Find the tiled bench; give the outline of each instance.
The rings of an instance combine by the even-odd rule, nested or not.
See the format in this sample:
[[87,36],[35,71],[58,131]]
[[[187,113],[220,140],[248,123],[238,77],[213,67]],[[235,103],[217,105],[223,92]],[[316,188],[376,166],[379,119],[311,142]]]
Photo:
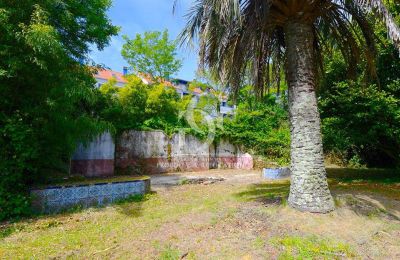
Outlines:
[[263,177],[269,179],[282,179],[289,178],[290,176],[290,168],[286,167],[282,168],[264,168],[262,174]]
[[150,191],[150,178],[146,177],[139,180],[135,180],[129,181],[104,183],[86,184],[80,184],[65,186],[59,186],[49,187],[42,189],[31,189],[32,205],[33,210],[38,213],[55,213],[78,206],[85,208],[93,206],[99,206],[106,205],[133,195],[143,195]]

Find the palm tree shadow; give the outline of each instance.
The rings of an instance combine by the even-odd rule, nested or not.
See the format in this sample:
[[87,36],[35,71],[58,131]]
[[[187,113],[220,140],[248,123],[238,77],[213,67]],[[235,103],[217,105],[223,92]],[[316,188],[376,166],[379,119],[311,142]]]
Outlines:
[[376,182],[389,184],[392,183],[400,183],[400,171],[397,169],[362,169],[340,168],[327,168],[327,175],[329,179],[344,182],[350,183],[357,180],[365,182]]
[[284,183],[281,182],[277,183],[265,183],[255,184],[248,186],[246,190],[241,192],[233,194],[237,199],[248,202],[253,201],[260,202],[266,206],[279,205],[283,203],[286,199],[289,193],[289,182]]
[[[352,192],[339,191],[334,189],[333,195],[336,203],[336,208],[344,208],[352,210],[356,214],[361,216],[372,217],[387,218],[385,219],[400,221],[400,202],[386,197],[383,195],[375,195],[365,192],[358,192],[350,191]],[[234,194],[234,197],[242,201],[250,202],[252,201],[261,203],[265,206],[275,206],[284,204],[289,193],[290,187],[290,182],[281,183],[263,183],[250,185],[243,191]]]
[[333,195],[338,208],[346,208],[352,210],[356,214],[360,216],[373,217],[384,218],[389,220],[393,220],[400,221],[400,202],[380,195],[375,195],[367,193],[361,192],[344,192],[336,193],[336,191]]

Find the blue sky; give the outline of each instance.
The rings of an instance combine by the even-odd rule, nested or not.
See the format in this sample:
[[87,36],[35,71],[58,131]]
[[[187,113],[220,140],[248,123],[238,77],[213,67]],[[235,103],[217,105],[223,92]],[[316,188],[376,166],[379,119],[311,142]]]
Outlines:
[[[185,23],[185,18],[183,17],[188,11],[193,0],[179,0],[176,12],[172,13],[173,0],[113,0],[113,5],[108,12],[108,15],[114,25],[122,27],[118,36],[112,38],[109,46],[102,51],[93,50],[90,56],[96,62],[105,65],[113,70],[122,72],[122,67],[127,65],[121,55],[121,51],[123,43],[121,35],[128,35],[131,39],[138,33],[142,33],[146,31],[162,31],[168,28],[171,39],[175,39],[181,31]],[[182,79],[191,80],[195,77],[195,72],[197,68],[197,63],[198,59],[196,50],[184,48],[178,50],[178,57],[183,59],[183,65],[181,69],[175,76]]]

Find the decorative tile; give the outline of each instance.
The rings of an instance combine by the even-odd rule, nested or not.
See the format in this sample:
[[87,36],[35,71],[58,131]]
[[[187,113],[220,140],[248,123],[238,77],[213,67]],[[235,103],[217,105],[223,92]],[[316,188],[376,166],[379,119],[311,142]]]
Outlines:
[[49,201],[58,201],[62,199],[61,190],[63,189],[54,188],[56,189],[47,189],[45,193],[46,195],[46,200]]
[[35,212],[52,213],[56,213],[79,205],[83,208],[92,207],[90,206],[106,205],[111,203],[128,197],[135,194],[145,194],[147,184],[141,181],[132,182],[100,184],[85,186],[64,187],[52,188],[41,190],[31,190],[32,204],[32,208]]
[[125,184],[123,183],[117,183],[113,184],[113,193],[114,195],[119,194],[123,194],[124,192],[124,188]]
[[91,197],[96,197],[101,195],[101,187],[98,185],[91,185],[90,187],[89,185],[88,192],[89,193],[88,196]]
[[105,185],[101,185],[101,195],[106,196],[110,196],[112,193],[112,184],[107,184]]
[[75,187],[75,198],[79,200],[79,199],[83,199],[88,197],[89,195],[89,186],[77,186],[79,187]]
[[74,189],[76,188],[72,187],[67,187],[69,188],[64,188],[60,189],[60,195],[62,200],[71,200],[75,199],[75,194]]

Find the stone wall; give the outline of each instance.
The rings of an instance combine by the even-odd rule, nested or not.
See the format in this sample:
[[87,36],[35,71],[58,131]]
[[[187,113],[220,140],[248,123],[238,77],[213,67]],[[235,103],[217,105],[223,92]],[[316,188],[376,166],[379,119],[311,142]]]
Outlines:
[[65,210],[72,208],[70,207],[78,206],[85,208],[93,206],[97,206],[106,205],[130,196],[140,194],[142,195],[150,191],[150,178],[145,178],[140,180],[121,182],[92,184],[88,185],[81,185],[62,187],[51,187],[43,189],[35,189],[31,191],[32,203],[33,211],[39,213],[56,213]]
[[111,134],[107,132],[99,136],[86,146],[79,144],[77,149],[72,157],[71,164],[71,172],[75,174],[80,174],[89,177],[110,176],[114,174],[114,161],[115,145]]

